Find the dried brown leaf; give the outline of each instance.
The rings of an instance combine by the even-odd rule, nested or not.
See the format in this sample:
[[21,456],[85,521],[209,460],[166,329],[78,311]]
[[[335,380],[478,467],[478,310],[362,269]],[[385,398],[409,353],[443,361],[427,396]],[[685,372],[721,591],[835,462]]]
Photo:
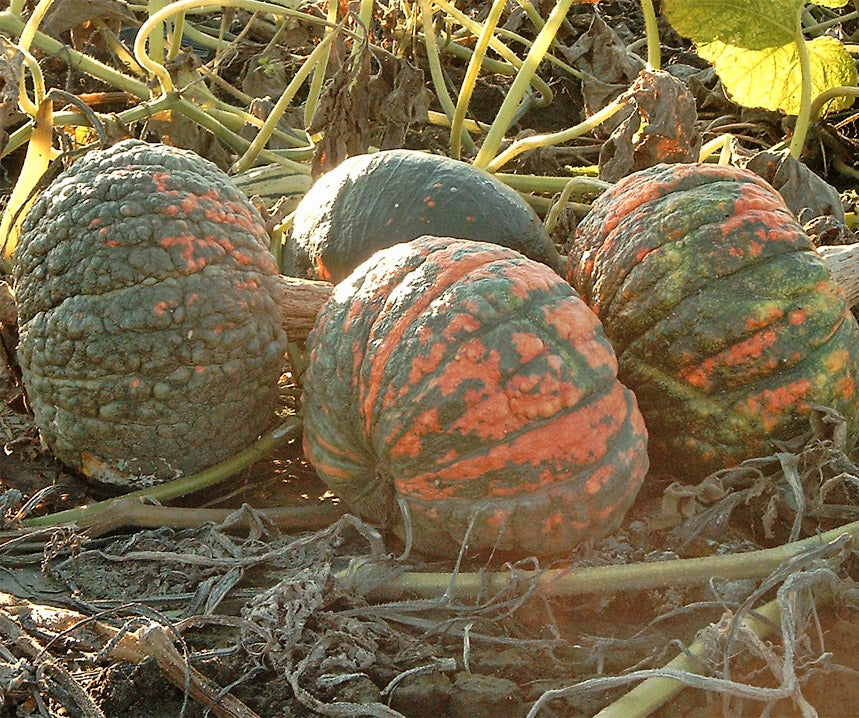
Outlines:
[[133,24],[137,22],[134,16],[128,8],[126,3],[119,0],[54,0],[44,20],[44,25],[53,32],[59,34],[80,26],[94,19],[113,20],[125,20]]
[[[591,115],[600,110],[624,92],[636,78],[640,68],[627,52],[624,43],[616,31],[607,24],[599,15],[595,14],[588,30],[577,39],[573,45],[563,50],[564,58],[583,74],[581,88],[586,115]],[[601,126],[600,130],[605,136],[621,122],[626,115],[622,114]]]
[[845,215],[838,191],[804,164],[790,155],[789,150],[779,151],[766,150],[756,154],[746,164],[746,168],[756,173],[772,185],[781,195],[792,212],[804,223],[815,217],[831,217],[843,225],[845,221]]
[[599,159],[599,177],[612,183],[631,173],[661,163],[696,162],[702,141],[696,128],[697,112],[695,99],[684,83],[667,72],[646,70],[640,73],[638,78],[625,95],[632,112],[612,134],[602,147]]
[[403,145],[406,131],[413,123],[426,121],[430,98],[423,82],[423,73],[404,60],[366,49],[338,70],[321,96],[316,111],[308,129],[310,133],[324,132],[323,139],[318,143],[313,162],[313,175],[317,176],[340,163],[348,156],[365,152],[372,143],[383,148]]

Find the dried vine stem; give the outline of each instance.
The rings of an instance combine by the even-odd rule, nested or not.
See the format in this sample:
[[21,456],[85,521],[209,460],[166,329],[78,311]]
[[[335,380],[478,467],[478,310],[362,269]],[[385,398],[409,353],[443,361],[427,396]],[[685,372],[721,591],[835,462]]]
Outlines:
[[183,690],[187,687],[191,697],[220,718],[260,718],[257,714],[232,695],[223,691],[197,670],[191,667],[175,647],[166,630],[158,624],[149,624],[133,632],[128,632],[71,610],[33,604],[0,591],[0,633],[20,646],[28,658],[50,666],[54,677],[70,693],[74,695],[77,706],[86,718],[104,718],[104,714],[74,679],[54,662],[45,648],[36,645],[19,624],[34,625],[49,634],[80,637],[93,649],[100,648],[104,643],[110,658],[131,663],[139,663],[150,657],[154,657],[162,671],[174,685]]
[[[462,572],[453,579],[448,572],[406,572],[372,586],[367,592],[368,598],[375,601],[395,601],[407,596],[430,598],[444,595],[461,600],[474,600],[487,591],[497,592],[507,588],[523,590],[536,590],[543,595],[555,597],[691,585],[708,581],[715,576],[727,579],[764,578],[782,564],[810,550],[814,550],[841,539],[846,534],[859,541],[859,520],[821,534],[773,548],[735,554],[673,560],[577,568],[548,569],[540,571]],[[336,577],[359,590],[364,577],[373,574],[374,568],[367,565],[365,575],[360,565],[341,570]]]

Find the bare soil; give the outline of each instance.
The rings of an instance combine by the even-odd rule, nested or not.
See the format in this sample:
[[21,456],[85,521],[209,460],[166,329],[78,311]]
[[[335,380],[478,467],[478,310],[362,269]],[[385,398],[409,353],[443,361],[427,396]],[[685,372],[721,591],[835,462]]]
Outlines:
[[[469,718],[485,716],[593,716],[638,683],[624,675],[660,668],[698,639],[706,647],[698,668],[710,681],[682,692],[652,714],[663,718],[773,715],[848,718],[859,714],[859,630],[855,557],[850,544],[803,556],[764,579],[713,580],[657,589],[613,591],[562,597],[537,590],[525,572],[545,568],[599,566],[740,553],[779,545],[857,520],[859,470],[833,437],[810,434],[744,471],[727,472],[698,487],[680,486],[666,476],[652,475],[620,532],[550,566],[496,555],[463,555],[460,562],[430,563],[350,515],[319,481],[295,444],[287,445],[217,489],[172,503],[187,514],[153,514],[134,525],[24,530],[20,520],[80,506],[105,497],[43,449],[15,385],[13,360],[0,419],[0,509],[0,716],[153,717],[358,715]],[[746,150],[771,146],[784,136],[786,120],[776,114],[739,108],[726,99],[715,76],[669,27],[660,25],[666,60],[694,91],[703,141],[731,126]],[[368,146],[402,145],[445,151],[448,131],[422,123],[391,123],[375,115],[370,94],[340,126],[333,109],[326,132]],[[255,96],[278,92],[314,36],[298,24],[290,29],[291,49],[275,58],[285,66],[284,76],[251,73],[270,37],[251,35],[232,60],[226,78]],[[855,161],[858,116],[847,112],[818,126],[804,161],[841,191],[847,210],[852,208],[851,179],[832,170],[831,152]],[[440,582],[432,599],[406,593],[380,601],[377,593],[398,575],[425,572],[500,572],[511,579],[500,591],[487,584],[477,595],[459,599]],[[553,104],[526,113],[516,129],[521,134],[561,130],[584,117],[586,97],[578,80],[561,73],[552,75]],[[606,138],[598,133],[570,145],[523,155],[505,171],[559,175],[567,166],[596,164]],[[231,153],[198,128],[154,118],[127,129],[149,139],[169,138],[229,166]],[[639,44],[644,32],[637,1],[601,2],[599,12],[624,44]],[[511,82],[509,76],[482,75],[471,106],[473,119],[491,123]],[[730,619],[778,598],[784,620],[763,640],[737,629]],[[50,84],[80,94],[109,90],[54,58],[41,58]],[[325,508],[329,520],[285,525],[264,510],[273,507]],[[594,6],[581,4],[571,11],[563,40],[570,47],[591,26]],[[17,151],[0,161],[8,192],[19,172],[24,153]],[[554,237],[562,250],[582,208],[561,215]],[[108,62],[110,54],[79,27],[78,39],[62,36]],[[454,86],[464,77],[465,63],[451,60],[446,69]],[[122,110],[125,101],[112,95],[98,109],[104,113]],[[392,30],[399,15],[392,5],[378,31]],[[199,509],[223,509],[216,520],[194,521]],[[284,411],[294,408],[295,387],[286,382]],[[850,241],[850,231],[828,229],[830,240]],[[785,473],[784,456],[795,457],[796,474]],[[625,68],[611,67],[620,86]],[[536,3],[544,17],[550,5]]]

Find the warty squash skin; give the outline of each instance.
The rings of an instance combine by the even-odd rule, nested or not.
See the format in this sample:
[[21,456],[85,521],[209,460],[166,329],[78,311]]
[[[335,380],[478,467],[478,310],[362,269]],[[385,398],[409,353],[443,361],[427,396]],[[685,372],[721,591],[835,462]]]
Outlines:
[[19,316],[20,344],[18,350],[28,401],[43,439],[60,460],[100,481],[129,489],[202,470],[252,443],[273,419],[286,342],[278,308],[281,290],[263,222],[256,210],[218,167],[188,151],[128,139],[104,150],[90,152],[61,174],[38,198],[25,219],[14,257],[15,290]]
[[831,273],[777,192],[754,173],[734,167],[704,164],[657,165],[627,177],[600,196],[577,229],[567,261],[567,278],[600,318],[619,358],[619,378],[635,392],[649,430],[653,465],[675,475],[701,478],[708,473],[774,451],[773,439],[790,439],[806,430],[812,405],[831,407],[844,415],[854,437],[857,423],[859,356],[859,327]]
[[350,157],[318,179],[296,208],[290,235],[284,249],[284,272],[288,275],[339,282],[377,250],[426,235],[447,236],[490,242],[509,247],[563,272],[562,261],[535,212],[517,193],[487,172],[462,161],[415,150],[398,149]]
[[427,555],[455,556],[474,519],[468,539],[471,550],[494,549],[546,556],[563,554],[585,539],[604,536],[617,528],[636,495],[647,470],[646,433],[633,394],[617,381],[615,356],[595,316],[556,272],[506,247],[448,238],[423,237],[378,252],[336,287],[308,340],[308,366],[304,381],[304,451],[326,484],[364,518],[406,536],[399,500],[408,509],[415,549]]

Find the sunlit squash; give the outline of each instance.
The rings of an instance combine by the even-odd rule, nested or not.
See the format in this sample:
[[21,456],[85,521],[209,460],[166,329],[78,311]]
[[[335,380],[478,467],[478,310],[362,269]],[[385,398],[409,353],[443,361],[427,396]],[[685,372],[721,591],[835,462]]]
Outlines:
[[319,178],[298,205],[284,252],[284,271],[290,275],[339,282],[377,250],[424,235],[448,236],[489,242],[507,246],[561,271],[563,263],[537,215],[517,193],[490,174],[467,163],[439,155],[407,149],[397,149],[351,157]]
[[556,272],[505,247],[457,239],[425,237],[380,251],[336,287],[307,342],[308,366],[304,382],[304,451],[323,480],[362,517],[412,540],[424,554],[454,556],[467,535],[470,549],[498,549],[522,554],[559,555],[586,539],[601,537],[616,529],[637,494],[648,465],[645,428],[632,393],[617,381],[615,356],[595,315]]
[[673,474],[701,477],[710,472],[774,450],[773,439],[789,439],[806,430],[812,406],[827,406],[843,414],[853,435],[857,422],[859,355],[859,327],[830,271],[776,191],[757,175],[735,167],[705,164],[658,165],[626,177],[603,194],[577,228],[567,262],[567,278],[599,316],[618,355],[620,379],[635,392],[648,427],[653,464]]

